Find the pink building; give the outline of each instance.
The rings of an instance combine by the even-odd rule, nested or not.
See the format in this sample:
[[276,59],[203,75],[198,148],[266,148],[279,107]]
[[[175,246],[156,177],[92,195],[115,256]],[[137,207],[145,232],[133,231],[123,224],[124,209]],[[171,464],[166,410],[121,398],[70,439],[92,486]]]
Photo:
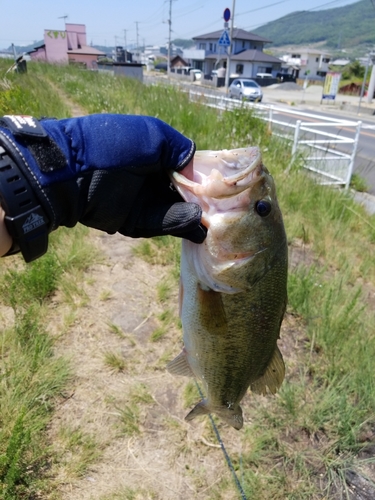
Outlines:
[[52,63],[67,63],[72,62],[85,64],[88,68],[92,68],[96,67],[97,57],[106,54],[87,45],[86,36],[86,29],[85,25],[79,24],[66,24],[66,30],[62,31],[56,30],[44,30],[44,44],[34,49],[29,55],[32,60],[43,60]]

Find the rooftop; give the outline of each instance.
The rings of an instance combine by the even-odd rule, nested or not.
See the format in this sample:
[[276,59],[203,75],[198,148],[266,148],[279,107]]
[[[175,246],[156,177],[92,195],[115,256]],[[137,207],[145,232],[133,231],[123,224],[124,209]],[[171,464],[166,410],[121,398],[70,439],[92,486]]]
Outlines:
[[[234,28],[232,35],[233,40],[244,40],[259,41],[265,43],[271,43],[271,40],[262,37],[253,33],[238,28]],[[193,40],[198,40],[219,39],[224,31],[222,29],[217,31],[213,32],[193,37]]]

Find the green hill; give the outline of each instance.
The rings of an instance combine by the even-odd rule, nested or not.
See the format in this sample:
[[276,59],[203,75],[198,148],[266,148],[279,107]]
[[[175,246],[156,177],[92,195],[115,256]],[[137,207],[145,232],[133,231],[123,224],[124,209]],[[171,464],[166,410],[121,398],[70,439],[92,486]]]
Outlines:
[[372,47],[375,43],[375,4],[370,0],[362,0],[355,3],[341,7],[312,12],[308,11],[297,11],[258,28],[252,32],[271,40],[273,46],[292,45],[307,45],[322,42],[329,48],[351,48],[359,45]]

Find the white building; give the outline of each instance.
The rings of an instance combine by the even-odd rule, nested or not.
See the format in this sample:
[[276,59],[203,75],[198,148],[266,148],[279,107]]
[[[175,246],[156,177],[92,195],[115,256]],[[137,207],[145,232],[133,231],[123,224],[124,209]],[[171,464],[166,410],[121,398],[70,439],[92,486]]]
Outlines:
[[287,66],[289,68],[289,72],[294,72],[297,78],[303,78],[307,75],[309,79],[320,79],[324,78],[329,70],[329,64],[331,60],[331,55],[316,49],[302,48],[295,52],[287,54],[281,57],[282,61],[284,62],[283,67]]
[[[236,28],[233,30],[231,58],[229,74],[249,78],[255,78],[257,73],[268,73],[274,76],[281,70],[281,60],[263,52],[263,46],[271,41],[252,33],[241,29]],[[227,55],[226,48],[221,47],[218,43],[223,31],[223,30],[213,32],[192,38],[196,43],[195,49],[184,50],[183,55],[184,59],[190,60],[193,67],[201,70],[206,74],[210,74],[212,70],[226,69],[227,59]]]

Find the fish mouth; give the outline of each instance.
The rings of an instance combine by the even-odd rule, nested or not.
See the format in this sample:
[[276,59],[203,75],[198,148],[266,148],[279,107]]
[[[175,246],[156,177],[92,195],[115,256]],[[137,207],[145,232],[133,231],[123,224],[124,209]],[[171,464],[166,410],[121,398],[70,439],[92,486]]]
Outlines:
[[231,150],[211,151],[196,151],[193,161],[193,168],[191,168],[191,164],[185,169],[180,172],[173,171],[170,175],[174,186],[185,200],[198,203],[203,198],[223,199],[236,195],[247,189],[260,181],[267,170],[262,163],[260,151],[257,147],[250,147]]

